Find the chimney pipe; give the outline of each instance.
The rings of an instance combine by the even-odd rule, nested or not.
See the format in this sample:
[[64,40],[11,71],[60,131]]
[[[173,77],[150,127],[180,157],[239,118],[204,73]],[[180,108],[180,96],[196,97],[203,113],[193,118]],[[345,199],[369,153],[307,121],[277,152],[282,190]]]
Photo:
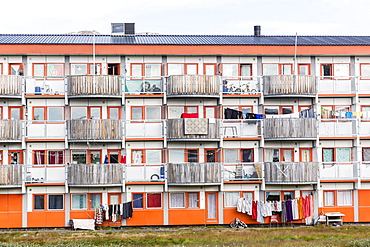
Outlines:
[[254,25],[254,36],[256,37],[260,37],[261,35],[261,26],[260,25],[256,25],[255,27]]

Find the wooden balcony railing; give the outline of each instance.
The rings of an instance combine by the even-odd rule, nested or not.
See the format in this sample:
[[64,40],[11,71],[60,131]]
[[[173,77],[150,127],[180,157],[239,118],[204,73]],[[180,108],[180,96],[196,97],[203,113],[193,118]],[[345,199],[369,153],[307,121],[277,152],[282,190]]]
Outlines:
[[265,118],[264,121],[264,139],[289,139],[293,138],[298,139],[315,139],[317,136],[317,127],[315,118]]
[[3,96],[8,97],[21,97],[22,93],[22,77],[17,75],[0,75],[0,94],[3,98]]
[[104,119],[82,119],[80,120],[67,120],[67,124],[68,140],[122,140],[122,123],[120,120]]
[[316,84],[316,80],[314,76],[304,75],[278,75],[274,76],[263,76],[263,92],[265,96],[274,95],[299,95],[314,96],[317,92]]
[[167,138],[171,140],[185,140],[183,139],[198,141],[199,139],[206,140],[213,140],[220,139],[220,129],[221,123],[219,119],[213,119],[213,120],[202,118],[184,118],[180,119],[168,119],[167,124]]
[[184,163],[176,164],[170,163],[167,167],[167,176],[169,184],[205,184],[209,183],[213,184],[217,183],[221,183],[221,167],[220,163]]
[[109,96],[114,97],[122,97],[122,81],[119,76],[107,75],[80,75],[78,76],[68,76],[67,79],[68,86],[67,87],[67,93],[69,97],[78,97],[89,96],[94,97],[98,96],[103,97]]
[[83,185],[121,185],[123,182],[123,175],[124,169],[122,164],[71,164],[67,166],[67,177],[68,185],[76,185],[74,186]]
[[199,95],[211,97],[219,97],[220,89],[220,77],[215,75],[173,75],[168,77],[167,84],[167,96],[194,96]]
[[317,162],[264,162],[264,177],[266,183],[277,183],[275,184],[286,183],[296,184],[305,183],[318,183],[318,171],[319,167]]
[[0,186],[3,185],[22,185],[22,176],[23,172],[22,165],[0,165]]
[[0,122],[0,140],[4,141],[5,140],[21,141],[22,139],[22,120],[13,120],[1,119]]

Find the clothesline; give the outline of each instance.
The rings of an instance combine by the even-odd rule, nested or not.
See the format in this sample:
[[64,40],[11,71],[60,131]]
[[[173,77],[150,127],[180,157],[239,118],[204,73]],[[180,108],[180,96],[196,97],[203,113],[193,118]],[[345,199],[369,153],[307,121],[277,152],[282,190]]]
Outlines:
[[313,216],[313,198],[311,195],[307,195],[307,196],[285,201],[255,201],[249,200],[243,197],[238,199],[237,206],[237,212],[245,213],[249,215],[258,222],[264,223],[264,217],[268,217],[274,215],[272,214],[281,213],[281,222],[288,222],[301,219],[310,218]]

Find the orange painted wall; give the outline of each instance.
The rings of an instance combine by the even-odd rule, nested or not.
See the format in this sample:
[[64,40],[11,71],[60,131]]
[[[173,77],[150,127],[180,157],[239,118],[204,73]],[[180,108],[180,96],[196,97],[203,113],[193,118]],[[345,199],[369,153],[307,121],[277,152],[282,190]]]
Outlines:
[[340,207],[323,207],[319,208],[319,214],[324,213],[322,214],[333,212],[339,212],[345,214],[345,215],[343,218],[343,222],[354,222],[354,207],[346,207],[342,206]]
[[204,209],[197,209],[199,210],[193,209],[171,209],[168,214],[169,220],[169,225],[188,225],[205,224],[206,221],[205,216],[206,218],[206,213]]
[[38,212],[34,211],[36,212],[28,212],[27,216],[28,218],[28,227],[66,227],[65,218],[65,213],[62,211],[54,212],[42,211]]
[[71,211],[70,214],[70,219],[93,219],[94,217],[94,211],[89,211],[85,210],[87,211]]
[[21,228],[22,226],[22,195],[2,194],[0,194],[0,228]]
[[163,225],[164,223],[164,214],[163,209],[153,209],[147,210],[143,209],[145,210],[134,210],[133,213],[133,217],[129,219],[126,220],[126,222],[127,226],[148,225]]
[[370,190],[359,190],[358,193],[359,214],[359,221],[362,222],[370,222]]

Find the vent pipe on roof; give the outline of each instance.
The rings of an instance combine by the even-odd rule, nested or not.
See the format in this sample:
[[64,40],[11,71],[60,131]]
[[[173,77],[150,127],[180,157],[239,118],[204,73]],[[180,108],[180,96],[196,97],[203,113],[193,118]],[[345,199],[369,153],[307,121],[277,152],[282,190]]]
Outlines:
[[260,37],[261,35],[261,26],[257,25],[255,26],[254,27],[254,36],[256,37]]

